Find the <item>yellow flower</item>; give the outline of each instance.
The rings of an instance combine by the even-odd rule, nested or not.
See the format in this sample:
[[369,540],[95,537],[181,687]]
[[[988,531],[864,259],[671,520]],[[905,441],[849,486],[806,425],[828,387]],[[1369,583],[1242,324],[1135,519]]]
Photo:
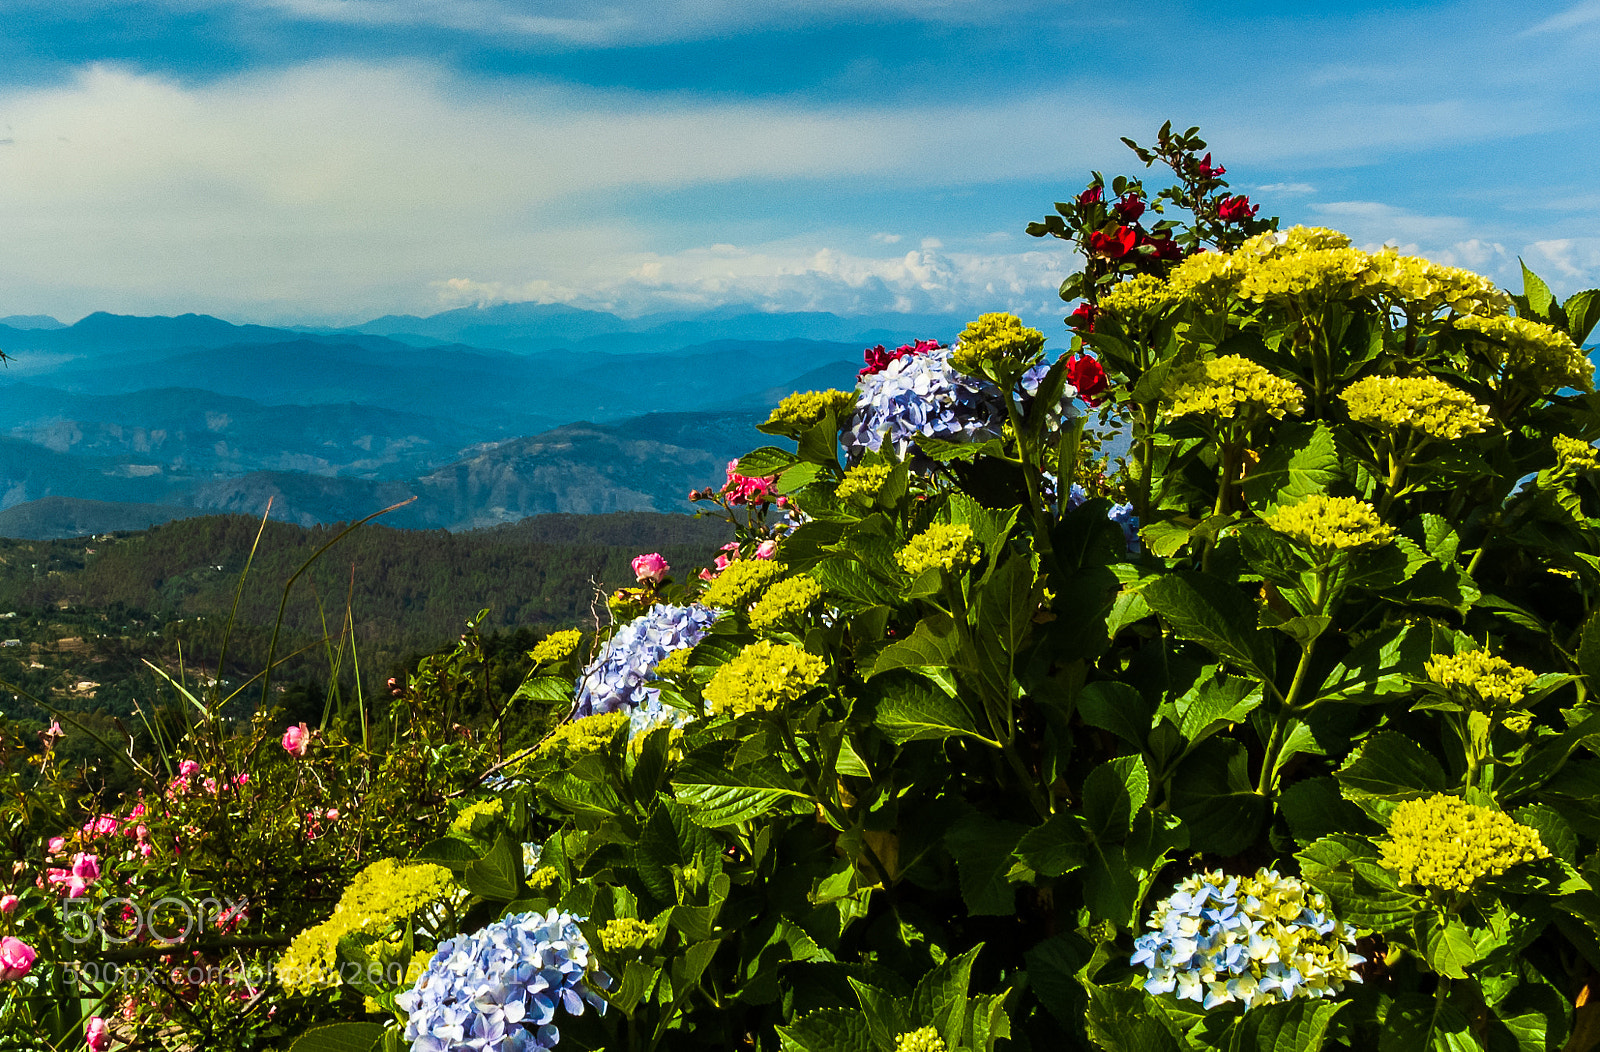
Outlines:
[[750,626],[759,633],[764,633],[786,622],[796,620],[821,599],[822,593],[821,584],[811,577],[803,575],[777,581],[749,611]]
[[597,752],[607,747],[618,729],[629,724],[628,714],[617,712],[590,715],[562,723],[537,745],[537,755],[544,756],[562,752],[579,754]]
[[1126,323],[1136,321],[1146,316],[1163,312],[1178,300],[1167,282],[1153,275],[1140,275],[1131,279],[1117,283],[1101,295],[1098,304],[1100,310]]
[[1567,472],[1578,473],[1600,469],[1600,459],[1594,446],[1584,440],[1567,436],[1556,435],[1551,442],[1558,458],[1558,469]]
[[895,555],[897,563],[910,575],[914,577],[936,567],[949,573],[973,565],[981,555],[981,549],[974,537],[972,529],[968,525],[934,523],[910,540],[908,544]]
[[799,647],[762,640],[745,647],[730,661],[720,667],[704,690],[704,697],[714,713],[735,715],[764,710],[770,711],[799,698],[819,682],[827,667],[824,661]]
[[1007,360],[1017,363],[1031,362],[1041,352],[1046,338],[1040,330],[1024,326],[1017,316],[1007,313],[986,313],[967,325],[949,355],[950,364],[960,372],[977,376],[985,365],[992,366]]
[[1226,253],[1210,252],[1200,252],[1185,259],[1168,277],[1168,289],[1174,298],[1192,300],[1203,298],[1208,294],[1225,293],[1232,290],[1236,277],[1234,256]]
[[837,489],[838,499],[870,503],[880,490],[892,472],[888,465],[879,463],[863,463],[847,470]]
[[1414,318],[1427,318],[1446,306],[1460,314],[1492,315],[1506,313],[1511,304],[1509,297],[1490,280],[1468,270],[1440,265],[1421,257],[1399,255],[1393,248],[1384,248],[1370,256],[1374,290],[1398,302]]
[[1165,412],[1168,419],[1194,414],[1232,418],[1244,411],[1261,411],[1281,420],[1286,413],[1299,414],[1303,409],[1303,393],[1297,385],[1240,356],[1230,355],[1178,367],[1168,376],[1169,390],[1165,396],[1169,404]]
[[899,1035],[896,1039],[894,1052],[947,1052],[947,1047],[935,1027],[928,1026]]
[[1473,650],[1450,655],[1438,655],[1427,662],[1425,668],[1430,681],[1446,688],[1459,688],[1478,698],[1489,708],[1509,708],[1519,705],[1537,678],[1536,673],[1481,650]]
[[1287,251],[1256,259],[1239,269],[1237,294],[1243,299],[1255,302],[1289,299],[1328,299],[1360,292],[1371,280],[1370,262],[1367,253],[1348,247]]
[[1271,528],[1313,548],[1347,550],[1366,546],[1387,544],[1394,536],[1394,529],[1382,522],[1373,506],[1353,498],[1314,494],[1296,504],[1283,506],[1264,516],[1263,521]]
[[582,633],[577,630],[565,630],[552,633],[534,647],[529,656],[536,665],[561,661],[574,652],[582,640]]
[[1471,804],[1452,796],[1438,794],[1429,798],[1405,801],[1396,807],[1391,817],[1388,840],[1381,844],[1383,866],[1395,872],[1400,882],[1451,891],[1468,891],[1482,878],[1498,876],[1520,863],[1550,857],[1536,830],[1519,823],[1504,813]]
[[299,932],[278,962],[276,974],[287,988],[300,993],[339,985],[336,952],[340,937],[360,930],[379,934],[391,924],[414,916],[429,907],[455,897],[461,891],[448,868],[426,863],[409,863],[390,858],[380,860],[362,870],[347,887],[329,920]]
[[848,421],[854,410],[857,395],[853,392],[833,390],[799,392],[787,395],[773,411],[763,426],[784,429],[794,434],[805,430],[821,421],[831,409],[836,420],[842,424]]
[[658,930],[655,925],[635,918],[615,918],[604,925],[599,934],[601,946],[606,952],[620,955],[625,954],[638,954],[657,936]]
[[769,584],[784,573],[784,568],[771,560],[739,559],[730,563],[706,589],[700,601],[707,606],[726,609],[733,609],[745,606],[758,596]]
[[681,647],[670,652],[657,663],[654,670],[656,676],[660,677],[681,675],[687,673],[689,666],[689,661],[693,651],[693,647]]
[[1237,257],[1257,257],[1262,258],[1310,250],[1332,250],[1350,248],[1351,238],[1340,232],[1329,228],[1311,227],[1297,225],[1287,230],[1267,232],[1254,236],[1242,244],[1236,253]]
[[1489,419],[1488,407],[1475,402],[1470,395],[1433,376],[1411,377],[1375,376],[1360,380],[1346,387],[1340,396],[1347,404],[1352,420],[1382,429],[1412,428],[1437,439],[1453,440],[1465,435],[1483,432]]
[[530,889],[536,892],[542,892],[558,886],[560,881],[559,871],[552,866],[540,866],[526,876],[526,883]]
[[469,804],[451,820],[450,833],[465,836],[472,835],[473,827],[480,819],[489,822],[503,814],[503,801],[496,796]]
[[1521,381],[1540,390],[1549,391],[1565,387],[1592,390],[1593,366],[1567,333],[1548,325],[1524,318],[1507,316],[1483,317],[1473,315],[1454,320],[1455,328],[1479,334],[1493,341],[1498,350],[1499,362]]

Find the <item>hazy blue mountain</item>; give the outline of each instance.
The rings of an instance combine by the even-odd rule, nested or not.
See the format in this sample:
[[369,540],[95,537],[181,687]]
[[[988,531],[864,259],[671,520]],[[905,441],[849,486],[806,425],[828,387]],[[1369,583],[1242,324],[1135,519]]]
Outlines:
[[139,530],[170,521],[206,514],[203,510],[172,505],[111,502],[52,496],[17,505],[0,511],[0,537],[46,540],[87,536],[118,531]]
[[15,329],[58,329],[67,327],[64,323],[49,315],[12,315],[0,318],[0,324]]

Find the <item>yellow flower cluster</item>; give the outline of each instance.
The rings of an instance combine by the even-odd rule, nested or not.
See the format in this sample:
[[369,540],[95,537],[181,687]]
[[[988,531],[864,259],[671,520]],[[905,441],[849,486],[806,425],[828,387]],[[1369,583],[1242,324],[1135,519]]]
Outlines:
[[1193,414],[1230,418],[1258,410],[1281,420],[1286,413],[1299,414],[1303,409],[1303,393],[1297,385],[1238,355],[1229,355],[1178,367],[1169,376],[1165,415],[1171,419]]
[[503,802],[498,796],[475,802],[467,806],[452,819],[449,829],[451,834],[469,836],[473,835],[473,827],[481,822],[489,823],[503,814]]
[[1271,258],[1275,256],[1307,251],[1336,250],[1349,248],[1352,243],[1348,236],[1330,228],[1312,227],[1297,225],[1287,230],[1267,232],[1254,236],[1242,244],[1236,254],[1237,257]]
[[1382,522],[1372,505],[1353,498],[1314,494],[1296,504],[1283,506],[1264,516],[1263,521],[1271,528],[1313,548],[1343,550],[1388,543],[1393,537],[1395,530]]
[[929,1026],[898,1035],[896,1039],[894,1052],[947,1052],[947,1047],[936,1028]]
[[560,881],[560,875],[558,870],[550,866],[541,866],[526,875],[525,882],[530,889],[536,892],[543,892],[558,886]]
[[537,745],[537,754],[541,756],[563,753],[583,754],[597,752],[607,747],[618,729],[627,726],[629,722],[628,715],[620,712],[589,715],[561,724]]
[[786,396],[772,412],[764,426],[785,429],[791,432],[799,432],[814,426],[832,411],[836,420],[842,424],[848,421],[855,408],[857,395],[853,392],[832,389],[825,391],[798,392]]
[[704,697],[714,713],[736,715],[763,710],[770,711],[799,698],[819,682],[827,667],[824,661],[799,647],[762,640],[745,647],[730,661],[720,667],[704,690]]
[[638,954],[659,934],[656,925],[634,918],[615,918],[604,925],[599,934],[600,942],[603,949],[609,953],[618,954]]
[[1489,408],[1477,403],[1466,393],[1433,376],[1410,377],[1372,376],[1347,386],[1340,396],[1348,405],[1351,418],[1357,422],[1383,429],[1412,428],[1436,439],[1453,440],[1465,435],[1483,432],[1489,419]]
[[393,858],[378,860],[355,876],[328,920],[298,933],[279,961],[275,972],[286,988],[300,993],[339,985],[336,954],[339,938],[363,929],[377,935],[393,923],[415,916],[425,908],[455,896],[460,891],[448,868],[426,863],[408,863]]
[[948,573],[973,565],[981,555],[981,550],[970,527],[963,524],[934,523],[913,538],[895,556],[897,562],[905,572],[914,577],[936,567]]
[[875,497],[889,477],[891,470],[887,464],[862,463],[847,470],[837,489],[837,495],[840,499],[868,503]]
[[578,647],[582,639],[582,633],[578,630],[565,630],[552,633],[534,647],[529,656],[535,665],[558,662],[570,656]]
[[1460,689],[1479,698],[1487,708],[1509,708],[1519,705],[1537,678],[1536,673],[1481,650],[1473,650],[1450,655],[1439,655],[1427,661],[1425,668],[1430,681],[1445,688]]
[[1456,328],[1480,334],[1503,346],[1500,360],[1513,375],[1526,384],[1547,391],[1568,387],[1592,390],[1593,365],[1566,333],[1549,325],[1523,318],[1506,316],[1482,317],[1473,315],[1459,318],[1454,323]]
[[1395,872],[1400,882],[1451,891],[1468,891],[1481,879],[1500,875],[1519,863],[1550,857],[1536,830],[1519,823],[1506,814],[1439,793],[1431,798],[1409,800],[1397,805],[1391,817],[1388,840],[1381,844],[1383,866]]
[[796,620],[822,598],[822,586],[812,577],[801,575],[776,582],[767,591],[750,609],[749,618],[751,627],[759,633],[764,633],[786,622]]
[[1371,282],[1375,291],[1402,305],[1413,317],[1426,318],[1447,306],[1461,315],[1483,315],[1504,314],[1512,304],[1509,297],[1490,280],[1466,269],[1443,266],[1421,257],[1400,255],[1392,249],[1385,248],[1371,255]]
[[1558,435],[1553,438],[1552,443],[1557,456],[1559,469],[1574,472],[1582,472],[1600,469],[1600,459],[1594,446],[1584,440],[1567,436]]
[[701,602],[707,606],[726,609],[733,609],[745,606],[759,595],[766,587],[783,574],[783,568],[771,560],[739,559],[732,562],[710,584],[701,597]]
[[1240,267],[1236,261],[1237,293],[1242,299],[1254,302],[1295,299],[1327,300],[1363,291],[1370,279],[1369,258],[1366,253],[1354,248],[1324,248],[1274,254]]
[[1017,316],[1007,313],[986,313],[967,325],[950,352],[949,361],[954,368],[969,375],[978,375],[985,364],[992,366],[1007,360],[1016,363],[1030,362],[1041,352],[1046,338],[1041,331],[1025,326]]
[[687,673],[690,659],[694,647],[681,647],[670,652],[656,664],[654,671],[657,677],[682,675]]
[[1141,275],[1112,286],[1099,299],[1098,306],[1101,311],[1125,322],[1135,321],[1146,316],[1163,312],[1178,300],[1168,283],[1153,275]]
[[1202,298],[1208,293],[1230,291],[1234,275],[1233,256],[1225,253],[1209,252],[1200,252],[1189,257],[1173,270],[1168,277],[1168,287],[1173,297],[1190,300]]

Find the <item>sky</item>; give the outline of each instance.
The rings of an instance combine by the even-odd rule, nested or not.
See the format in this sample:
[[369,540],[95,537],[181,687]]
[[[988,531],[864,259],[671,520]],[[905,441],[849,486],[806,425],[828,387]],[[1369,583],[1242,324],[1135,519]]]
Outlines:
[[1055,288],[1076,267],[1064,241],[1029,238],[1023,228],[1081,189],[1091,172],[1147,174],[1119,137],[1150,141],[1164,120],[1199,128],[1235,189],[1284,221],[1337,227],[1368,248],[1387,243],[1520,286],[1519,256],[1563,297],[1600,281],[1600,2],[1205,0],[1086,4],[1071,0],[9,0],[0,0],[0,315],[206,312],[241,322],[351,324],[377,316],[528,299],[636,314],[716,308],[961,314],[1008,309],[1038,321],[1062,316]]

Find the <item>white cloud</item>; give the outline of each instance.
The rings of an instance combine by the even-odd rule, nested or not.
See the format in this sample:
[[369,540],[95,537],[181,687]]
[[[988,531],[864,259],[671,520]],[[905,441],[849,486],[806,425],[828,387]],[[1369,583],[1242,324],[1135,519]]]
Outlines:
[[1271,192],[1287,194],[1297,194],[1312,193],[1316,191],[1316,187],[1310,184],[1301,182],[1282,182],[1259,185],[1255,189],[1261,192]]
[[1565,11],[1539,22],[1525,31],[1524,35],[1532,35],[1567,31],[1588,25],[1600,23],[1600,0],[1587,0]]

